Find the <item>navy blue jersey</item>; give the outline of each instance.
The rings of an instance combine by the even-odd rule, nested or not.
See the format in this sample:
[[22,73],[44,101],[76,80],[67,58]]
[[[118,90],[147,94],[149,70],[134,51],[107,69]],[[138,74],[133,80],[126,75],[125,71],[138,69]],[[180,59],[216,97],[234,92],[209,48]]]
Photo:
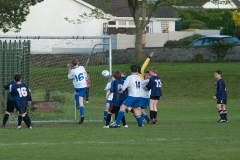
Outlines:
[[217,83],[215,84],[217,84],[216,87],[217,88],[216,95],[214,95],[218,98],[216,99],[222,99],[220,100],[225,99],[227,99],[226,85],[225,84],[223,80],[224,79],[218,79]]
[[[128,95],[128,89],[126,87],[125,92],[125,99]],[[120,78],[124,81],[125,81],[127,77],[128,76],[125,76]]]
[[3,87],[5,89],[3,90],[8,90],[9,91],[7,99],[8,100],[10,101],[15,100],[13,96],[11,95],[12,87],[13,84],[17,82],[13,81],[9,83]]
[[15,82],[12,86],[12,90],[11,95],[14,96],[18,107],[27,107],[28,105],[28,101],[32,101],[31,95],[29,91],[29,89],[27,85],[23,83],[18,84]]
[[111,106],[120,107],[125,99],[125,93],[122,89],[119,93],[119,89],[122,88],[124,81],[121,79],[117,80],[117,79],[111,82],[111,84],[110,92],[114,93],[113,94],[113,98],[111,102]]
[[149,80],[149,83],[145,86],[149,89],[147,90],[151,90],[151,95],[149,96],[162,96],[162,93],[161,88],[162,84],[160,80],[159,76],[155,75],[156,76],[152,76]]

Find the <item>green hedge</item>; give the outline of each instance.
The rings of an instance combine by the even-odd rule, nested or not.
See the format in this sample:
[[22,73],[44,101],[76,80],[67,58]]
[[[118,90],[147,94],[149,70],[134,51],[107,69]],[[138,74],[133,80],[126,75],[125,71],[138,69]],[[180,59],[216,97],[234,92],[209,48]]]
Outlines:
[[231,18],[231,12],[235,11],[237,9],[212,9],[194,8],[178,8],[176,9],[181,19],[181,23],[186,20],[188,20],[192,19],[204,22],[207,26],[205,26],[209,29],[219,29],[224,26],[227,21]]
[[164,45],[164,47],[171,46],[189,46],[192,42],[201,37],[203,37],[203,35],[198,34],[194,34],[194,35],[183,38],[178,40],[179,41],[173,40],[168,40]]
[[[183,30],[191,28],[199,29],[206,28],[206,24],[204,22],[196,20],[184,20],[186,21],[182,21],[181,25],[181,29]],[[196,27],[197,26],[199,27]]]

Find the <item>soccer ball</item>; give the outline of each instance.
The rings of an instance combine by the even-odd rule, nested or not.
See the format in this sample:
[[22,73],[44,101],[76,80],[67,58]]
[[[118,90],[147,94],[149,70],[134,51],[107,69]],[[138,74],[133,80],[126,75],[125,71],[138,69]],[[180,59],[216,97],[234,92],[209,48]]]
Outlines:
[[103,70],[102,72],[102,76],[106,78],[108,78],[110,74],[108,70]]

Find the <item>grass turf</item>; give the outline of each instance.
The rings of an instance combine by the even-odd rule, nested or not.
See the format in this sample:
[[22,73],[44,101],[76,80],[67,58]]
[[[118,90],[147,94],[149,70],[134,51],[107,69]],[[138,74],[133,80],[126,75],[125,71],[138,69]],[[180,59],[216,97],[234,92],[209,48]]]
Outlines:
[[[101,159],[162,159],[166,160],[185,159],[207,159],[211,160],[218,159],[228,159],[235,160],[239,159],[240,153],[240,142],[239,138],[240,133],[239,124],[240,120],[239,115],[239,93],[238,89],[240,84],[239,80],[240,76],[238,63],[150,63],[150,66],[155,65],[158,69],[163,85],[163,96],[158,105],[158,115],[159,123],[156,125],[147,125],[143,128],[138,128],[136,123],[131,113],[126,114],[129,128],[109,129],[103,129],[104,122],[87,122],[82,125],[75,123],[37,123],[33,130],[29,130],[24,127],[20,130],[15,130],[13,124],[9,124],[5,128],[1,128],[2,135],[0,139],[1,159]],[[227,106],[229,123],[216,123],[219,117],[216,108],[216,101],[211,99],[215,92],[213,72],[218,69],[223,70],[223,78],[226,82],[229,97]],[[98,109],[94,109],[94,105],[90,106],[92,113],[98,111],[102,115],[103,104],[101,109],[101,99],[96,99],[95,105],[99,104]],[[125,65],[114,65],[113,70],[122,69],[128,70],[129,64]]]

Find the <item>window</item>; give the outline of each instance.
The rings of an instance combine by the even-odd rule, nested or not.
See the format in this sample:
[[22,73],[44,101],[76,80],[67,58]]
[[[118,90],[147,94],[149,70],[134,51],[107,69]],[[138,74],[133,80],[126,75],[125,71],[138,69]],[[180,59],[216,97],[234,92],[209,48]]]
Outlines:
[[110,21],[109,20],[108,25],[116,25],[116,21]]
[[209,38],[206,38],[204,41],[204,45],[203,43],[204,46],[211,45],[213,43],[213,39]]
[[194,46],[202,46],[203,40],[205,39],[200,39],[196,41],[191,45]]
[[162,21],[161,23],[162,33],[168,33],[169,23],[170,22]]

